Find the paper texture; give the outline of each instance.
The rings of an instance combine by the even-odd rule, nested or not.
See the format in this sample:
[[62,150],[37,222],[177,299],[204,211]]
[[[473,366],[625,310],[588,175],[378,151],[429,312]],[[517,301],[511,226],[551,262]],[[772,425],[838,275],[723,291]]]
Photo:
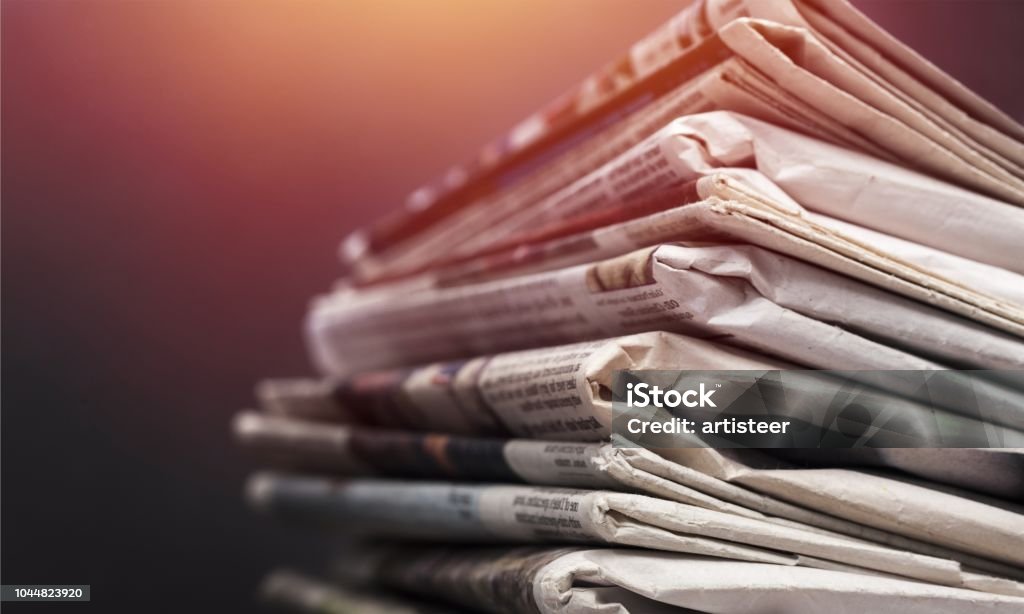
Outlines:
[[[303,400],[308,404],[332,402],[354,421],[388,427],[409,428],[456,434],[520,436],[537,438],[591,441],[607,439],[611,432],[611,377],[616,369],[786,369],[788,363],[694,338],[660,332],[651,332],[610,339],[480,357],[465,361],[426,365],[416,369],[361,373],[338,384],[326,398]],[[309,390],[314,396],[320,392],[314,384]]]
[[[452,256],[421,275],[419,289],[434,286],[451,286],[552,269],[607,258],[668,241],[726,239],[746,241],[855,278],[890,291],[925,302],[991,326],[1019,334],[1024,334],[1024,276],[864,229],[821,215],[808,215],[760,173],[743,169],[724,169],[635,204],[619,201],[589,213],[556,212],[556,220],[532,219],[524,225],[543,229],[532,233],[512,235],[476,253]],[[583,198],[587,208],[594,208],[594,201]]]
[[845,569],[852,572],[879,572],[950,586],[975,586],[956,561],[912,553],[842,536],[785,525],[641,495],[603,491],[504,485],[474,485],[421,481],[332,480],[325,478],[258,474],[250,480],[248,491],[252,504],[288,520],[358,532],[363,535],[463,541],[576,542],[615,544],[749,561]]
[[[281,467],[343,475],[514,482],[578,488],[607,489],[646,494],[715,511],[784,524],[794,523],[807,530],[815,528],[927,555],[956,560],[971,567],[1009,576],[1016,572],[982,554],[968,554],[951,541],[943,546],[913,538],[890,522],[887,531],[848,520],[843,499],[826,499],[812,507],[795,506],[775,497],[744,488],[640,448],[617,448],[608,443],[552,442],[519,439],[509,440],[457,437],[303,422],[256,414],[244,414],[236,422],[236,435],[249,447],[269,454],[268,459]],[[929,516],[932,523],[944,526],[970,525],[987,536],[978,541],[1005,544],[1009,552],[1018,546],[1019,536],[1008,541],[1003,524],[1021,522],[1012,515],[998,514],[990,518],[995,525],[986,529],[984,523],[990,508],[969,497],[958,499],[939,493],[942,504],[922,509],[920,488],[876,475],[873,479],[879,487],[874,509],[880,514],[905,509],[918,517]],[[975,457],[956,450],[910,450],[923,453],[935,468],[959,464],[978,473],[987,468],[994,479],[1010,480],[1021,473],[992,463],[979,464]],[[824,450],[815,455],[822,462],[843,463],[846,450]],[[872,450],[877,454],[901,457],[896,450]]]
[[[681,180],[694,179],[721,167],[752,167],[768,177],[798,204],[808,209],[978,261],[1020,272],[1021,246],[1012,240],[1024,225],[1024,210],[922,175],[902,167],[866,155],[851,151],[739,114],[721,111],[684,116],[668,124],[633,150],[620,156],[619,166],[635,165],[641,159],[648,167],[665,169],[659,174],[646,173],[628,183],[612,183],[607,178],[615,175],[615,166],[601,169],[497,226],[507,232],[557,216],[564,218],[575,209],[599,207],[603,203],[579,196],[581,190],[602,180],[603,202],[629,202],[631,192],[647,194]],[[545,212],[547,217],[539,217],[534,211]],[[475,235],[464,235],[460,240],[464,241]],[[1009,222],[1013,228],[998,227]],[[494,234],[481,235],[493,240]]]
[[834,450],[822,453],[807,449],[797,449],[785,451],[785,456],[798,462],[805,462],[817,466],[868,467],[893,468],[935,482],[939,482],[1009,500],[1024,502],[1024,449],[902,449],[887,448],[869,449],[860,449]]
[[696,4],[633,47],[625,58],[608,66],[544,110],[519,124],[508,136],[487,147],[474,162],[451,169],[441,181],[413,193],[405,214],[353,237],[346,245],[346,259],[362,263],[397,245],[500,192],[506,186],[534,178],[542,155],[562,154],[567,167],[578,163],[565,152],[614,140],[618,135],[607,126],[643,122],[636,116],[657,114],[642,108],[626,121],[612,122],[616,114],[689,86],[691,103],[676,110],[686,113],[717,109],[738,111],[884,158],[895,159],[1009,201],[1021,203],[1024,156],[1024,128],[877,27],[845,1],[708,0]]
[[[267,604],[302,612],[431,612],[463,610],[524,613],[813,612],[1024,612],[1024,127],[883,31],[845,0],[698,0],[612,62],[408,199],[406,209],[348,237],[340,249],[346,275],[309,306],[304,331],[317,376],[265,380],[256,387],[257,409],[237,414],[232,433],[263,469],[249,478],[249,504],[285,524],[319,531],[341,550],[329,582],[283,570],[268,575],[260,591]],[[759,440],[657,428],[681,419],[755,422],[766,413],[798,428]],[[642,383],[667,384],[680,397],[706,392],[702,373],[713,370],[714,408],[623,407]],[[908,448],[821,449],[838,441]],[[632,420],[652,429],[623,429]]]
[[[1024,210],[888,163],[734,113],[718,112],[688,116],[668,123],[650,137],[600,167],[540,200],[512,200],[505,213],[480,207],[473,221],[453,222],[438,239],[381,266],[380,275],[403,275],[484,257],[485,264],[504,248],[522,258],[523,246],[612,223],[713,197],[741,202],[796,223],[804,223],[803,208],[828,216],[815,218],[835,233],[845,233],[860,226],[917,243],[918,250],[904,250],[882,235],[852,231],[875,254],[902,256],[924,270],[934,265],[936,257],[925,246],[991,266],[973,275],[969,266],[956,270],[952,277],[963,283],[985,285],[993,266],[1021,272],[1022,251],[1017,237],[1024,231]],[[747,184],[745,192],[733,187],[714,189],[712,181],[690,189],[685,183],[713,173],[729,176],[732,182]],[[702,233],[713,238],[715,229],[695,223],[674,225],[675,238],[663,231],[662,242]],[[585,242],[578,236],[546,250],[552,257],[564,257],[561,252],[568,244],[578,249]],[[1021,276],[1012,276],[997,285],[1007,291],[1020,290]],[[744,166],[759,170],[760,176],[735,168]],[[848,222],[831,223],[834,217]]]
[[368,560],[357,555],[341,558],[335,568],[337,576],[346,577],[354,567],[366,567],[378,586],[402,590],[492,612],[512,612],[527,614],[615,612],[654,614],[684,612],[758,613],[785,612],[816,614],[823,611],[838,612],[946,613],[1013,612],[1021,609],[1024,599],[882,577],[854,574],[844,571],[732,561],[680,554],[618,549],[466,548],[397,548],[378,552]]
[[1019,506],[991,501],[972,501],[970,496],[959,496],[904,480],[897,486],[890,484],[886,478],[861,471],[841,469],[794,469],[759,455],[754,451],[699,449],[665,449],[658,452],[665,458],[719,479],[811,509],[819,510],[862,524],[1011,564],[1020,567],[1021,544],[1024,539],[1024,517]]
[[[620,334],[641,330],[662,329],[722,338],[806,366],[839,369],[915,369],[934,364],[887,347],[860,353],[853,348],[873,345],[868,336],[966,367],[1018,369],[1022,363],[1020,338],[1000,333],[784,256],[746,245],[686,246],[673,243],[595,264],[492,282],[393,296],[341,292],[316,302],[307,325],[316,361],[326,373],[341,375],[371,368]],[[826,322],[843,323],[841,329]],[[824,345],[820,334],[832,341]]]
[[[1024,363],[1024,344],[1017,338],[766,250],[744,245],[689,246],[670,244],[599,263],[467,286],[428,290],[401,296],[364,296],[342,292],[315,305],[308,322],[309,340],[317,362],[327,374],[342,376],[369,369],[578,340],[655,328],[709,337],[807,367],[848,370],[917,370],[950,367],[1019,370]],[[991,422],[1017,429],[1024,427],[1021,393],[1000,384],[978,382],[973,392]],[[916,395],[896,374],[874,372],[867,383],[889,392]]]

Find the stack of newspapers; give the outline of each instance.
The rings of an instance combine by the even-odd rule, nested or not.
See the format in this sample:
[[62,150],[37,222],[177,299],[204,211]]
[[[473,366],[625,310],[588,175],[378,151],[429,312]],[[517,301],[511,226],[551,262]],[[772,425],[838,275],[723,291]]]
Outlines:
[[[901,612],[1024,612],[1024,128],[884,31],[844,0],[705,0],[697,2],[600,71],[433,184],[413,192],[405,208],[343,241],[344,279],[311,304],[305,330],[318,377],[266,380],[257,386],[258,409],[237,415],[235,437],[262,465],[246,486],[251,505],[279,521],[321,532],[338,554],[310,576],[283,569],[269,574],[260,591],[268,602],[299,612]],[[623,373],[721,371],[795,375],[842,370],[859,391],[861,422],[834,413],[836,398],[796,386],[778,411],[835,421],[852,444],[829,449],[785,430],[764,447],[706,445],[669,432],[649,438],[615,422]],[[915,447],[913,442],[966,431],[984,434],[986,445],[954,436],[945,447]],[[724,399],[701,385],[692,406]],[[929,373],[955,374],[944,385],[927,385]]]

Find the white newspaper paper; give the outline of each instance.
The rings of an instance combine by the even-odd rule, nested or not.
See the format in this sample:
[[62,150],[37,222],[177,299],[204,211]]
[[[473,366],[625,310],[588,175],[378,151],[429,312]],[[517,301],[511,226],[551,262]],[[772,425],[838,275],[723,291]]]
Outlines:
[[[373,415],[380,425],[466,435],[494,434],[513,435],[544,439],[605,440],[611,435],[612,409],[610,394],[613,372],[622,369],[712,369],[767,370],[787,368],[788,363],[698,339],[659,332],[475,358],[459,365],[433,364],[402,373],[397,378],[370,373],[361,375],[349,385],[355,389],[351,410],[382,397],[393,400],[392,410]],[[377,380],[387,382],[383,387],[374,385]]]
[[810,509],[819,510],[848,520],[1009,564],[1019,568],[1024,567],[1024,521],[1021,506],[958,492],[953,494],[906,479],[893,486],[887,477],[846,469],[799,469],[787,467],[752,450],[678,449],[658,450],[662,457],[710,476]]
[[612,612],[624,614],[662,614],[692,612],[739,614],[788,612],[798,614],[871,612],[901,614],[936,614],[1013,613],[1024,607],[1024,599],[879,576],[866,576],[845,571],[733,561],[698,556],[630,549],[530,548],[391,548],[351,553],[337,560],[335,575],[348,580],[355,569],[374,579],[378,586],[405,591],[495,613],[538,614],[594,614]]
[[915,449],[905,448],[862,448],[857,449],[821,451],[811,450],[796,450],[788,452],[794,460],[820,466],[835,466],[893,468],[925,479],[979,492],[1024,504],[1024,448],[990,448],[968,449],[930,448]]
[[[812,530],[819,529],[926,555],[954,560],[977,569],[1005,576],[1024,578],[1024,571],[988,558],[843,519],[846,501],[828,500],[816,507],[803,507],[724,481],[640,448],[616,448],[609,443],[465,438],[300,421],[248,412],[236,419],[236,435],[244,445],[272,455],[285,468],[355,476],[414,477],[479,481],[514,481],[538,485],[613,490],[640,493],[721,512]],[[968,526],[985,534],[978,542],[1005,544],[1004,556],[1020,546],[1019,538],[1007,540],[1005,525],[1021,519],[992,510],[990,505],[976,502],[970,492],[955,498],[938,491],[939,504],[922,510],[920,488],[892,479],[873,477],[874,482],[881,485],[873,499],[878,514],[904,509],[909,516],[930,517],[930,523],[941,526]],[[926,453],[933,467],[948,466],[952,461],[980,473],[988,469],[988,479],[1024,480],[1024,471],[999,464],[985,463],[985,450],[877,450],[872,451],[913,458],[916,451]],[[847,450],[812,450],[824,457]],[[984,518],[997,523],[985,529]]]
[[[547,218],[527,221],[523,226],[543,229],[532,233],[508,234],[506,240],[453,255],[405,285],[416,289],[469,283],[548,270],[613,257],[641,248],[674,241],[739,240],[770,249],[1009,332],[1024,335],[1024,276],[869,230],[819,214],[810,214],[757,171],[729,167],[704,176],[696,181],[649,189],[635,204],[626,199],[613,199],[600,204],[578,191]],[[585,206],[593,212],[575,212],[565,205]]]
[[[1018,238],[1024,231],[1024,209],[986,197],[857,152],[852,151],[738,114],[724,111],[680,117],[611,162],[537,202],[517,206],[516,213],[499,220],[489,216],[481,217],[481,226],[458,237],[448,237],[445,249],[433,245],[431,254],[472,253],[530,229],[597,209],[619,206],[666,191],[683,181],[699,178],[723,167],[751,167],[773,181],[783,190],[773,190],[771,182],[759,181],[756,187],[775,200],[779,212],[799,214],[803,208],[946,252],[1016,272],[1024,272],[1024,248]],[[422,253],[415,258],[418,264],[430,256]]]
[[[341,529],[361,535],[464,541],[565,542],[607,543],[749,561],[845,570],[857,573],[881,573],[945,585],[986,590],[1000,581],[995,578],[981,582],[955,561],[917,554],[835,534],[741,516],[647,496],[617,492],[502,485],[472,485],[442,482],[374,480],[335,481],[327,478],[263,473],[251,478],[247,492],[253,505],[285,519]],[[1002,581],[1022,595],[1024,587]]]
[[[411,198],[408,228],[420,227],[404,245],[365,249],[365,239],[350,240],[347,254],[372,256],[359,261],[372,269],[409,251],[421,238],[433,237],[435,241],[472,235],[468,218],[487,218],[488,210],[500,216],[531,203],[591,171],[624,149],[623,125],[646,129],[668,118],[662,112],[689,113],[718,109],[737,111],[881,157],[929,171],[1020,204],[1024,177],[1024,128],[877,27],[845,0],[707,0],[693,6],[635,45],[627,57],[595,75],[557,105],[531,117],[502,141],[511,147],[488,150],[477,165],[454,170],[448,176],[458,179],[443,189],[421,189]],[[591,109],[610,108],[645,88],[658,90],[674,78],[678,83],[661,100],[637,111],[545,165],[543,172],[520,173],[515,182],[490,180],[490,185],[514,185],[510,189],[484,190],[484,196],[458,204],[459,196],[447,192],[488,181],[484,175],[501,175],[513,156],[559,129],[558,123],[573,116],[586,125]],[[698,65],[711,67],[695,76]],[[452,214],[440,212],[442,200]]]
[[[1021,339],[763,249],[740,245],[690,246],[671,244],[595,264],[473,285],[417,292],[402,296],[340,292],[315,304],[308,320],[309,341],[316,361],[327,375],[344,376],[371,369],[455,358],[659,329],[710,337],[811,368],[851,370],[926,370],[951,366],[980,369],[1023,369],[1024,345]],[[974,389],[981,406],[991,411],[991,422],[1018,429],[1024,427],[1022,394],[1000,385],[978,381]],[[869,382],[887,391],[912,394],[903,378],[876,371]]]

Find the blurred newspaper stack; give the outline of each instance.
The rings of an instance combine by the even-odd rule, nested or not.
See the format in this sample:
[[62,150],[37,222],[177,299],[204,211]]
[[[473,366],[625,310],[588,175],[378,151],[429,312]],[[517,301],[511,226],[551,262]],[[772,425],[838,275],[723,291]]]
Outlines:
[[[414,192],[403,210],[345,239],[340,252],[348,273],[331,292],[313,300],[305,327],[317,378],[267,380],[257,387],[258,409],[237,415],[236,438],[263,464],[246,489],[252,505],[285,522],[341,537],[338,559],[314,578],[283,570],[269,574],[261,592],[268,602],[294,611],[425,612],[1022,612],[1024,602],[1024,128],[883,31],[844,0],[706,0],[695,3],[616,61],[434,183]],[[623,371],[784,371],[788,382],[801,382],[808,370],[845,370],[862,387],[858,408],[901,424],[912,435],[904,447],[884,447],[892,432],[864,434],[859,448],[823,449],[794,433],[773,449],[703,447],[678,435],[625,440],[615,426],[615,377]],[[970,405],[986,407],[983,422],[959,396],[930,394],[900,373],[984,370],[971,381]],[[914,448],[913,437],[928,439],[930,425],[984,430],[990,448]],[[789,394],[780,412],[793,416],[825,412],[830,403],[808,386]]]

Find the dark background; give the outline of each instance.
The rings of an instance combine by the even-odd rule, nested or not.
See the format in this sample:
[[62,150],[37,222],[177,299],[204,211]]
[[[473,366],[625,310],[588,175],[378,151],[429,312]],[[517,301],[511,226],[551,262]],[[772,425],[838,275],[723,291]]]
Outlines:
[[[280,561],[315,567],[329,552],[328,540],[278,528],[244,509],[240,489],[250,463],[231,446],[228,428],[233,411],[250,403],[251,384],[263,376],[307,373],[299,326],[308,300],[338,275],[334,249],[344,233],[397,205],[405,194],[567,88],[673,14],[682,2],[610,0],[517,1],[417,0],[306,2],[251,0],[3,0],[2,5],[2,583],[89,583],[95,611],[237,610],[250,608],[252,590],[262,573]],[[859,1],[863,10],[906,42],[1018,118],[1024,117],[1024,1]],[[78,612],[87,605],[54,605]],[[42,603],[16,608],[41,611]]]

